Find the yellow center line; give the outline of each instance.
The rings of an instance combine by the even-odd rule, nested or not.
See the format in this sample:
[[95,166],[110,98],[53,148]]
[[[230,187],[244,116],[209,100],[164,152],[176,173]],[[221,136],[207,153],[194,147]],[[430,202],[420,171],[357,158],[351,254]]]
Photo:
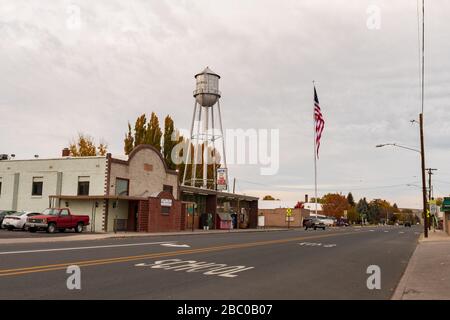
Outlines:
[[245,248],[275,244],[279,244],[303,240],[325,238],[335,236],[354,234],[353,232],[348,232],[344,233],[339,233],[325,234],[313,236],[306,236],[274,240],[260,241],[248,243],[236,244],[208,247],[196,249],[191,249],[149,254],[130,256],[112,258],[80,261],[38,266],[0,270],[0,277],[26,274],[66,269],[69,265],[76,265],[80,267],[120,263],[145,259],[166,257],[191,254],[210,252],[241,248]]

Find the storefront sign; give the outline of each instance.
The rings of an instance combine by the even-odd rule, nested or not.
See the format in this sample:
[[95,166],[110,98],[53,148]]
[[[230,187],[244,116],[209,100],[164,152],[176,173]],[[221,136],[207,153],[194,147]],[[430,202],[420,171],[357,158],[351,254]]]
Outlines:
[[225,168],[218,168],[217,171],[217,190],[226,190],[228,182],[227,181],[227,169]]
[[164,207],[171,207],[172,205],[172,199],[161,199],[161,206]]

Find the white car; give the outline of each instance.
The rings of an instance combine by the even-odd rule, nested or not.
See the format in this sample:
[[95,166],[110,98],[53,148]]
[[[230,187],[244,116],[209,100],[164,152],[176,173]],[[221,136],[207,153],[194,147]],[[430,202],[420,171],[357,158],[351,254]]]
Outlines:
[[8,230],[19,229],[25,230],[25,224],[27,221],[28,217],[29,217],[41,214],[40,213],[32,212],[27,212],[21,211],[23,212],[18,212],[5,216],[2,223],[2,227],[8,229]]

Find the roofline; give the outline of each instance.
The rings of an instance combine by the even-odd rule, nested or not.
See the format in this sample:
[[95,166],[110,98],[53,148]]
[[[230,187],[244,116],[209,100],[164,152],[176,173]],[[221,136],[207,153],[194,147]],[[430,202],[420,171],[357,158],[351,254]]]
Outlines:
[[213,195],[217,195],[218,197],[223,196],[223,197],[238,198],[245,199],[243,200],[256,201],[260,199],[257,197],[244,195],[240,194],[225,192],[215,190],[189,186],[182,186],[181,184],[180,189],[181,192],[198,194]]
[[93,156],[77,157],[69,156],[69,157],[49,158],[43,158],[23,159],[16,159],[0,160],[0,163],[23,162],[30,161],[47,161],[52,160],[50,161],[61,160],[79,160],[84,159],[82,160],[93,159],[106,159],[107,155],[104,156]]
[[147,144],[142,144],[137,146],[132,150],[128,156],[128,160],[124,160],[111,157],[111,162],[125,165],[129,165],[129,164],[131,160],[137,153],[143,149],[148,149],[154,151],[159,157],[165,169],[166,173],[176,175],[178,176],[178,172],[175,170],[169,169],[160,151],[155,148],[154,146]]
[[64,195],[50,195],[49,198],[51,199],[72,200],[147,200],[153,197],[143,197],[127,196],[105,195],[92,195],[86,196]]

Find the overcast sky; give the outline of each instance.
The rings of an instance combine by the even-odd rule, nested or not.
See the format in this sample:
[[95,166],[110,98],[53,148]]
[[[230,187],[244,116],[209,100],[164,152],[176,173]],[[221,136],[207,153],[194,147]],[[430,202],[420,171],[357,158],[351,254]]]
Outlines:
[[[383,198],[405,207],[420,207],[420,161],[418,153],[389,147],[375,148],[378,143],[397,142],[414,148],[419,146],[418,127],[408,121],[417,118],[420,111],[417,9],[415,0],[311,0],[271,1],[254,0],[136,1],[127,0],[45,1],[1,0],[0,8],[0,153],[14,153],[20,158],[59,156],[62,148],[80,131],[105,140],[114,156],[123,155],[123,139],[128,121],[134,121],[138,115],[155,111],[162,121],[166,114],[171,114],[177,127],[187,129],[190,124],[193,106],[194,75],[207,66],[221,75],[222,107],[224,128],[263,128],[280,130],[280,170],[276,176],[260,176],[260,166],[230,166],[230,178],[237,177],[237,191],[259,196],[267,194],[286,200],[302,200],[305,193],[312,195],[314,180],[313,162],[312,79],[316,80],[318,93],[325,121],[318,167],[320,193],[353,191],[354,197]],[[448,0],[427,1],[426,82],[425,129],[426,133],[427,167],[437,168],[435,191],[437,196],[450,194],[450,39],[448,35],[450,4]],[[369,29],[366,21],[371,17],[373,4],[381,10],[381,28]]]

